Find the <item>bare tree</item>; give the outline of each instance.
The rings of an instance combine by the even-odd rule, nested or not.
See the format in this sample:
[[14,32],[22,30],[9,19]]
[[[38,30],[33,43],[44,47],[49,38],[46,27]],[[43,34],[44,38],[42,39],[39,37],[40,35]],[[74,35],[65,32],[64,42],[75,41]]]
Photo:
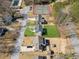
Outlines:
[[10,0],[0,0],[1,4],[0,2],[0,14],[5,15],[9,15],[13,16],[15,13],[15,11],[10,8],[11,2]]
[[30,5],[34,3],[32,2],[35,0],[24,0],[26,5]]

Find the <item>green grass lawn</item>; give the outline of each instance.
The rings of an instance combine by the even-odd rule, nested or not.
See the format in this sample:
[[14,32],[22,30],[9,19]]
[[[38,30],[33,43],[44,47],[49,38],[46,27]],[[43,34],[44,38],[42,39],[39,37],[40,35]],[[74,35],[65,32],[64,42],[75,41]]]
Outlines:
[[26,28],[24,35],[27,36],[34,36],[36,34],[33,32],[32,31],[30,28]]
[[58,30],[56,26],[57,25],[45,25],[44,28],[47,29],[47,33],[44,35],[42,36],[49,37],[59,37],[60,35]]

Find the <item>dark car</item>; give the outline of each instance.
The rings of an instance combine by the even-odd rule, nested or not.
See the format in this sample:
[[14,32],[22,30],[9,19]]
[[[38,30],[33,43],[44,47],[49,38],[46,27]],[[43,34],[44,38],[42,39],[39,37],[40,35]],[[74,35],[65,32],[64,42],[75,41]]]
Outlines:
[[27,46],[27,48],[34,48],[31,46]]
[[48,40],[46,40],[46,44],[47,46],[50,45],[50,41]]
[[8,30],[5,28],[0,28],[0,36],[6,35],[5,34]]
[[43,45],[46,46],[50,45],[50,41],[44,38],[43,39]]
[[45,46],[41,44],[40,46],[39,44],[39,49],[43,51],[46,51],[46,46]]
[[43,24],[47,24],[48,23],[43,16],[41,22]]
[[51,1],[49,0],[34,0],[34,3],[37,4],[42,4],[40,3],[44,4],[47,4]]

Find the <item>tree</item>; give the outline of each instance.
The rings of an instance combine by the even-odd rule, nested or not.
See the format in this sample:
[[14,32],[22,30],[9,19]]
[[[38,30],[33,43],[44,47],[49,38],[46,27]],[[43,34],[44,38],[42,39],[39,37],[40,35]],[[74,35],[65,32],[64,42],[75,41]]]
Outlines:
[[6,0],[0,0],[1,4],[0,2],[0,14],[2,14],[4,18],[4,15],[11,15],[13,18],[13,16],[15,13],[15,11],[10,8],[11,2],[12,1]]
[[0,2],[0,11],[1,13],[5,12],[9,9],[10,3],[8,0],[0,0],[1,4]]
[[67,1],[71,3],[69,4],[73,4],[73,3],[78,1],[79,3],[79,0],[69,0]]
[[71,7],[71,11],[69,12],[71,12],[71,16],[74,18],[73,21],[78,22],[79,22],[79,2],[74,2]]
[[18,16],[19,17],[15,16],[16,12],[16,10],[14,10],[10,7],[11,3],[11,1],[9,0],[0,0],[1,4],[0,5],[0,13],[3,20],[5,24],[9,25],[13,22],[18,18],[22,18]]
[[63,7],[64,9],[64,4],[61,2],[56,2],[55,4],[54,2],[53,9],[53,14],[54,16],[58,16],[60,12],[60,9],[61,11]]
[[26,5],[32,5],[33,4],[33,0],[24,0]]

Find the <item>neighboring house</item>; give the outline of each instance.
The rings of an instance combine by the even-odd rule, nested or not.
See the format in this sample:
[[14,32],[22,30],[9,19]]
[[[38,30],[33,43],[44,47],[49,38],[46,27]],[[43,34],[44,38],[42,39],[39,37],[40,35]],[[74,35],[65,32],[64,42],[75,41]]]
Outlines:
[[13,0],[11,6],[11,8],[15,9],[19,9],[20,8],[23,1],[24,0]]

